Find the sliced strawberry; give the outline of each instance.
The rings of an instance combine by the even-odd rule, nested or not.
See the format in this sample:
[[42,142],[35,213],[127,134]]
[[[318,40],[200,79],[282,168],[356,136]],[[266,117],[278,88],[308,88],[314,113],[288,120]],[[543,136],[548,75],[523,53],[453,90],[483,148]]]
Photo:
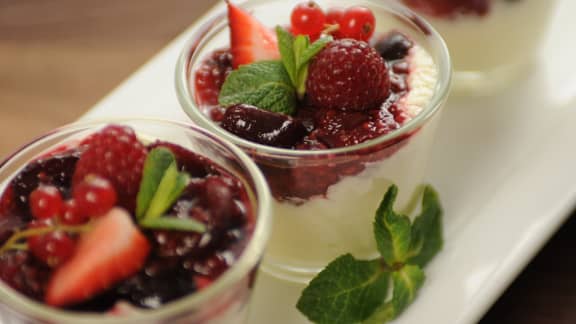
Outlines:
[[45,301],[48,305],[57,306],[71,305],[88,299],[112,286],[116,283],[131,276],[140,270],[146,259],[150,250],[150,245],[146,238],[133,223],[131,217],[123,208],[113,208],[96,223],[92,229],[81,237],[76,251],[70,260],[56,270],[49,282],[45,297]]
[[228,17],[230,28],[231,49],[232,57],[232,64],[235,69],[244,64],[249,64],[256,61],[276,59],[280,57],[279,51],[275,34],[272,30],[263,25],[246,11],[238,7],[227,1],[228,9]]

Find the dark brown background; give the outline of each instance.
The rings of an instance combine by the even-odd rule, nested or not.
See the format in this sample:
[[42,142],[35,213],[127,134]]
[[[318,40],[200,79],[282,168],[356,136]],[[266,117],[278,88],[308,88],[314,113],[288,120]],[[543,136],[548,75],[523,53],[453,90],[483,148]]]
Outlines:
[[[74,120],[146,61],[213,4],[215,0],[109,0],[87,1],[60,0],[0,0],[0,159],[22,143],[48,130]],[[576,218],[572,218],[526,269],[480,323],[536,323],[567,324],[576,323],[576,266],[574,248],[576,244]]]

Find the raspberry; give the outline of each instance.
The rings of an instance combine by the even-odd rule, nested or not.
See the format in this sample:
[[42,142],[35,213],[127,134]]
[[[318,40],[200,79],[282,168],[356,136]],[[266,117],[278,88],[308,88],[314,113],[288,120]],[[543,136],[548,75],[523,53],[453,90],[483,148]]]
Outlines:
[[345,111],[362,111],[379,106],[388,97],[390,83],[388,69],[385,62],[377,51],[364,42],[351,39],[343,39],[330,42],[311,62],[309,68],[309,74],[306,84],[306,89],[310,103],[314,106],[331,109],[337,109]]
[[195,73],[195,88],[197,92],[196,100],[198,100],[200,104],[207,105],[214,105],[218,104],[218,97],[220,89],[226,78],[232,70],[232,56],[228,50],[220,50],[215,52],[205,60],[201,64]]
[[85,149],[76,165],[76,169],[73,176],[73,186],[79,185],[88,175],[97,175],[110,181],[117,192],[119,205],[133,211],[135,208],[135,201],[139,189],[142,173],[143,166],[147,153],[145,146],[140,142],[131,128],[117,125],[111,125],[106,127],[99,132],[92,135],[83,145]]

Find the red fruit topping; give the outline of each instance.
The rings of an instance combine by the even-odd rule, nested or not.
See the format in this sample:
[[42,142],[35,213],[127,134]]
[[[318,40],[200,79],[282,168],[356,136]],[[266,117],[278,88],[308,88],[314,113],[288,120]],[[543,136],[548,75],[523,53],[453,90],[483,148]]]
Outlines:
[[194,83],[196,92],[196,100],[203,105],[214,105],[218,104],[218,99],[219,91],[227,76],[232,70],[232,56],[228,50],[219,50],[214,52],[206,59],[199,66],[195,73]]
[[75,186],[73,190],[73,196],[78,209],[81,214],[92,216],[100,216],[106,213],[116,204],[117,198],[116,190],[109,181],[101,177],[92,175],[87,175],[84,180]]
[[359,6],[354,6],[346,9],[340,23],[340,32],[343,37],[352,38],[357,40],[368,41],[374,32],[375,26],[375,18],[371,10],[367,8]]
[[128,212],[120,208],[114,208],[101,218],[92,229],[81,237],[74,255],[68,262],[56,269],[48,285],[45,297],[45,301],[48,305],[57,306],[71,305],[88,299],[112,286],[116,283],[131,276],[139,271],[148,255],[150,246],[146,238],[133,223]]
[[143,165],[147,155],[147,151],[143,144],[139,141],[132,129],[125,126],[111,125],[106,127],[97,133],[94,133],[84,145],[85,149],[77,163],[73,178],[73,185],[77,186],[89,175],[97,175],[110,181],[118,194],[118,205],[124,207],[129,210],[134,210],[136,197],[139,189],[142,173]]
[[20,217],[26,221],[31,219],[29,204],[30,193],[41,184],[57,186],[63,193],[69,188],[72,176],[71,172],[74,168],[80,154],[80,150],[72,150],[66,152],[60,153],[47,157],[36,160],[26,165],[22,171],[16,175],[11,182],[13,190],[15,206]]
[[400,125],[395,121],[394,116],[385,109],[374,109],[367,112],[344,112],[328,109],[322,109],[318,111],[316,121],[317,129],[310,134],[310,138],[315,139],[323,143],[330,148],[334,148],[353,145],[384,135],[400,127]]
[[86,223],[90,219],[87,214],[83,213],[78,206],[74,199],[70,199],[65,202],[64,205],[62,214],[60,218],[60,223],[68,225],[77,225]]
[[225,113],[221,123],[221,127],[234,134],[242,138],[261,144],[279,147],[292,147],[307,134],[307,130],[301,122],[287,115],[263,110],[253,106],[245,104],[239,104],[228,108]]
[[387,65],[376,50],[364,42],[351,39],[334,40],[329,44],[313,58],[309,66],[309,74],[306,83],[306,89],[309,101],[313,106],[332,109],[339,109],[345,111],[361,111],[377,107],[388,97],[390,83]]
[[337,29],[333,32],[332,31],[332,36],[337,39],[344,38],[340,30],[340,25],[341,25],[345,10],[343,8],[335,7],[331,7],[333,8],[329,8],[326,14],[326,24],[329,25],[338,25]]
[[326,19],[325,15],[321,8],[313,1],[305,1],[307,2],[302,2],[295,6],[291,14],[291,23],[292,33],[299,34],[309,35],[311,39],[316,39],[325,27]]
[[270,29],[263,25],[246,11],[234,5],[229,1],[227,1],[228,11],[228,17],[230,28],[230,40],[233,66],[235,69],[244,64],[249,64],[256,61],[276,59],[280,56],[275,33]]
[[[68,260],[74,253],[76,246],[75,242],[66,232],[56,230],[45,234],[30,236],[27,240],[28,246],[32,254],[38,259],[50,267],[54,268],[59,266]],[[29,228],[40,228],[54,225],[49,221],[34,221],[29,224]]]
[[30,207],[33,216],[38,219],[46,219],[51,218],[57,216],[61,214],[63,209],[63,200],[59,190],[56,187],[47,185],[41,185],[32,192],[29,199]]
[[443,17],[452,17],[458,14],[475,14],[481,16],[485,15],[490,11],[491,1],[487,0],[402,0],[406,5],[421,13],[434,16]]

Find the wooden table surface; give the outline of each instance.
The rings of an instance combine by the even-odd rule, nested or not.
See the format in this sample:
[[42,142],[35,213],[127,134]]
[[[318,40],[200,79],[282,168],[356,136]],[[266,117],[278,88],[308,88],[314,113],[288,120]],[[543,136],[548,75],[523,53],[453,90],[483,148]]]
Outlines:
[[[0,0],[0,158],[35,136],[55,127],[71,122],[92,106],[190,24],[202,13],[214,4],[217,0],[109,0],[87,1],[61,0]],[[572,217],[536,257],[481,321],[482,324],[497,323],[531,323],[576,324],[576,217]]]

